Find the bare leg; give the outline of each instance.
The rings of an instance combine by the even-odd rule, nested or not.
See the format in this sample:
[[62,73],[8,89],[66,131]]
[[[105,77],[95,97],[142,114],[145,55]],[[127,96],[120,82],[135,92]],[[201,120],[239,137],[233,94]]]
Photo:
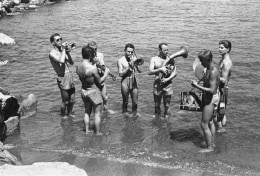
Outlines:
[[154,93],[153,96],[154,96],[155,110],[155,114],[160,114],[161,112],[161,108],[160,108],[162,96],[162,94],[157,95],[157,94]]
[[71,117],[75,117],[76,116],[72,115],[72,112],[75,100],[75,88],[73,88],[69,91],[70,99],[69,97],[70,101],[69,99],[68,111],[68,115]]
[[132,105],[132,112],[134,116],[137,115],[138,101],[138,88],[134,88],[132,92],[131,91]]
[[104,85],[101,92],[103,101],[103,109],[106,110],[108,109],[108,101],[107,90],[106,85]]
[[95,123],[96,135],[102,135],[102,133],[100,131],[100,126],[101,120],[100,113],[102,106],[101,108],[101,104],[100,104],[95,107],[94,108],[94,121]]
[[67,90],[60,89],[61,96],[62,100],[61,110],[61,114],[63,118],[63,119],[67,119],[68,117],[66,111],[68,111],[69,105],[69,94]]
[[164,93],[163,97],[164,109],[164,117],[167,118],[168,118],[169,114],[169,109],[171,97],[171,95],[165,95]]
[[125,79],[125,80],[121,82],[121,92],[123,100],[122,111],[123,113],[127,112],[128,101],[129,95],[129,89],[127,84],[127,80],[128,78]]
[[85,109],[84,120],[86,132],[87,135],[90,131],[89,128],[90,130],[90,115],[92,111],[92,106],[89,101],[85,100],[83,99],[85,98],[82,98],[84,103]]
[[214,106],[213,104],[208,104],[210,105],[206,105],[203,107],[202,118],[201,125],[204,135],[207,145],[207,149],[200,150],[199,152],[203,153],[208,152],[214,151],[213,144],[213,135],[209,127],[210,125],[210,121],[212,118],[213,114]]

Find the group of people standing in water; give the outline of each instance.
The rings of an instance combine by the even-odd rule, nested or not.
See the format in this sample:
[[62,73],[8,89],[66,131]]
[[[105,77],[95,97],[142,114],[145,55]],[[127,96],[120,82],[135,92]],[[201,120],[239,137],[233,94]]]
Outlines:
[[[202,81],[203,85],[193,80],[191,83],[192,86],[199,89],[203,92],[202,101],[202,117],[201,126],[206,140],[207,148],[200,151],[207,152],[213,151],[215,146],[214,141],[216,127],[219,132],[223,132],[226,121],[225,110],[227,103],[228,84],[231,73],[232,62],[229,55],[231,48],[231,42],[227,40],[223,40],[219,42],[219,52],[222,57],[217,68],[213,63],[211,50],[203,50],[198,54],[201,64],[205,69],[203,76],[199,82]],[[84,122],[85,122],[86,133],[89,133],[91,129],[90,116],[93,110],[94,118],[94,127],[96,135],[102,135],[100,128],[101,119],[100,115],[102,108],[108,111],[108,99],[105,81],[109,75],[115,80],[116,76],[112,74],[105,64],[103,54],[98,52],[96,42],[93,41],[82,47],[82,56],[83,60],[76,68],[76,72],[82,84],[81,91],[81,96],[85,106]],[[57,83],[60,90],[62,101],[61,114],[65,120],[69,116],[73,117],[72,111],[75,100],[75,86],[72,73],[68,66],[74,64],[70,54],[72,47],[68,42],[63,42],[59,33],[51,34],[50,41],[53,47],[49,54],[50,61],[57,75]],[[154,109],[154,114],[161,114],[161,102],[163,99],[164,110],[162,118],[167,119],[169,115],[170,102],[173,91],[172,81],[177,75],[177,70],[174,64],[174,55],[169,55],[167,42],[159,44],[159,54],[150,59],[149,68],[149,75],[155,75],[153,87],[153,95],[155,104]],[[132,113],[133,117],[138,117],[137,108],[138,110],[138,81],[136,75],[142,72],[142,61],[136,57],[134,44],[128,43],[124,47],[125,54],[117,61],[118,74],[121,78],[121,92],[123,101],[122,106],[122,112],[127,113],[129,93],[132,101]],[[172,67],[170,72],[166,64],[172,60]],[[163,77],[162,75],[169,75]]]

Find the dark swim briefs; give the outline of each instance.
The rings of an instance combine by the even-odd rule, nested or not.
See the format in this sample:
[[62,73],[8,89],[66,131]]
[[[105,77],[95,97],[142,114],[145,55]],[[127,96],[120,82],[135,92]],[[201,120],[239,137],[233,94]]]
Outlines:
[[103,102],[102,98],[101,93],[100,91],[94,88],[90,88],[86,90],[85,89],[81,89],[81,96],[84,102],[84,103],[89,102],[93,105],[95,106],[102,103]]

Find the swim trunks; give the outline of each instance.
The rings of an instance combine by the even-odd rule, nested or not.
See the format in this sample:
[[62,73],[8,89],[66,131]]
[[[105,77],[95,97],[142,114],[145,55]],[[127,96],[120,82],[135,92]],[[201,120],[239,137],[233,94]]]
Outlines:
[[84,103],[89,102],[93,105],[95,106],[102,103],[103,102],[102,98],[101,93],[99,90],[92,88],[90,88],[86,90],[85,89],[81,89],[81,96],[84,102]]
[[131,75],[133,76],[125,77],[121,80],[122,87],[123,86],[124,86],[128,88],[128,90],[131,90],[135,88],[138,88],[138,84],[136,79],[135,76]]
[[75,87],[72,74],[68,71],[67,73],[66,71],[64,77],[58,77],[57,79],[57,83],[59,88],[64,90],[68,90]]

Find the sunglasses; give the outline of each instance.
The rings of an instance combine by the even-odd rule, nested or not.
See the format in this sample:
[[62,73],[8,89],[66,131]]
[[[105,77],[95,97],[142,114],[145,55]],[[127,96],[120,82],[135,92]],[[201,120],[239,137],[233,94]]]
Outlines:
[[58,41],[62,41],[62,38],[57,38],[59,39],[55,39],[55,41],[60,42]]

